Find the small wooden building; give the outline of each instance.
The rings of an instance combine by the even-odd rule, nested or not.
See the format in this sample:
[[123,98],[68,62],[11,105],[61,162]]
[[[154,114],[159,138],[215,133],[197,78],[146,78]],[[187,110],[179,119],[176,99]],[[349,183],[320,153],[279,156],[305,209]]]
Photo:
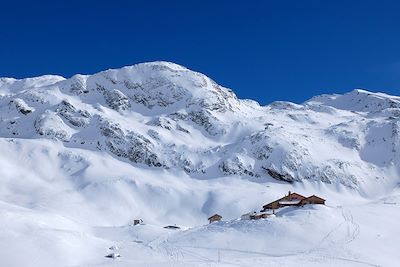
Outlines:
[[221,221],[222,217],[222,216],[218,214],[216,214],[212,215],[212,216],[208,218],[209,222],[210,223],[218,221]]
[[322,198],[315,195],[311,195],[313,196],[310,196],[301,200],[299,204],[299,206],[303,206],[309,204],[320,204],[325,205],[325,199]]

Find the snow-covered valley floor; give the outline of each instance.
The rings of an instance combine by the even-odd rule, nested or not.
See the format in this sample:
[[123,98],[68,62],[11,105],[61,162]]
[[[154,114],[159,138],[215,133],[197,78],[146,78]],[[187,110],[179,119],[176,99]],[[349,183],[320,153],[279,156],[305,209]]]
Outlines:
[[[152,224],[112,226],[92,226],[82,227],[80,223],[64,217],[53,214],[43,214],[1,203],[2,230],[0,236],[2,243],[0,255],[2,266],[396,266],[400,259],[398,248],[400,195],[398,191],[388,198],[355,205],[327,206],[317,205],[300,208],[287,208],[278,212],[276,217],[252,221],[238,219],[213,223],[209,225],[199,225],[176,230],[164,229],[162,224],[158,225]],[[104,257],[111,253],[119,253],[121,257],[114,259]]]

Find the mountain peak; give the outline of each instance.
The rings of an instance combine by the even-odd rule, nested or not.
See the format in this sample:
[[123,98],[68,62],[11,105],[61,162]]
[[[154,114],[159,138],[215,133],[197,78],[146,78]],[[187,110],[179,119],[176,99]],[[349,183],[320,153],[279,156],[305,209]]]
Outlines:
[[127,72],[125,73],[134,72],[147,72],[158,73],[164,71],[170,72],[174,72],[191,71],[185,67],[175,63],[166,61],[153,61],[151,62],[145,62],[132,65],[125,66],[120,68],[109,69],[104,71],[99,72],[101,73],[116,72]]
[[149,62],[139,63],[131,66],[136,66],[138,67],[143,66],[160,67],[167,67],[174,70],[188,70],[187,68],[183,66],[173,62],[165,61],[151,61]]

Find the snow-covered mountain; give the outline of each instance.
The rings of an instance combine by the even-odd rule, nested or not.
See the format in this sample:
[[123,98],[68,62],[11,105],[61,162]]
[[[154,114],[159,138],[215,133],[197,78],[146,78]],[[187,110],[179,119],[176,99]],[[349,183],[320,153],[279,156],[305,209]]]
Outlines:
[[[340,205],[391,196],[399,181],[400,153],[400,97],[356,89],[346,94],[317,96],[304,103],[275,102],[263,107],[253,100],[241,100],[230,90],[221,86],[206,76],[169,62],[151,62],[102,72],[92,75],[76,75],[68,79],[50,75],[26,79],[0,78],[0,200],[2,216],[0,220],[9,230],[0,235],[1,240],[14,240],[0,255],[3,259],[20,250],[28,250],[27,258],[42,254],[32,266],[57,265],[64,261],[70,265],[87,263],[84,255],[91,255],[109,244],[112,235],[122,232],[125,238],[133,233],[119,228],[107,236],[108,227],[128,224],[134,217],[143,218],[152,225],[176,223],[192,226],[202,224],[210,213],[222,212],[225,218],[233,219],[281,195],[288,189],[312,194],[319,193],[331,198],[330,204]],[[217,229],[210,227],[191,230],[183,235],[172,237],[173,242],[183,244],[199,238],[198,244],[204,245],[215,237],[206,236]],[[347,212],[315,209],[308,212],[320,216],[343,217],[351,230],[355,227]],[[148,247],[165,247],[165,240],[154,237],[160,231],[152,229],[145,232]],[[247,232],[246,226],[235,222],[220,227],[233,227],[239,236]],[[282,223],[288,232],[293,232],[282,245],[287,245],[295,236],[293,228],[284,219]],[[268,232],[264,225],[257,225],[249,242],[253,242],[260,231]],[[24,264],[24,260],[11,257],[7,266]],[[295,239],[312,247],[315,240]],[[302,222],[302,215],[294,214],[293,218]],[[52,250],[43,254],[39,246]],[[279,220],[271,229],[279,230]],[[265,244],[256,243],[259,248],[267,249]],[[88,235],[79,240],[78,233]],[[318,222],[313,220],[307,230]],[[140,253],[151,253],[142,249]],[[230,249],[239,249],[234,245]]]
[[152,62],[102,72],[92,75],[76,75],[69,79],[56,76],[45,76],[19,80],[4,78],[0,80],[0,137],[17,139],[47,139],[60,141],[66,147],[104,151],[117,158],[137,166],[183,170],[194,177],[209,178],[227,175],[238,175],[260,179],[270,177],[289,182],[305,180],[322,181],[328,183],[339,183],[352,187],[361,187],[372,180],[388,181],[391,171],[397,171],[399,164],[399,130],[400,98],[378,93],[356,90],[344,95],[317,96],[301,105],[285,102],[276,102],[264,107],[253,101],[238,99],[232,91],[217,84],[206,76],[172,63],[164,62]]

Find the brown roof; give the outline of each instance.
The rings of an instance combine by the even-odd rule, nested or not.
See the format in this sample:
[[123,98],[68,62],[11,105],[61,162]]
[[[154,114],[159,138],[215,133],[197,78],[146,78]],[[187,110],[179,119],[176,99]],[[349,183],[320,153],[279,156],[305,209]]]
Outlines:
[[215,214],[213,215],[207,219],[209,220],[214,218],[218,218],[221,219],[222,217],[222,216],[218,214]]
[[308,199],[312,197],[318,198],[318,199],[326,201],[326,200],[322,198],[315,195],[312,195],[304,199]]
[[280,200],[286,197],[293,196],[291,195],[296,195],[302,198],[304,198],[306,197],[302,195],[295,192],[290,193],[288,196],[286,196],[282,197]]
[[293,195],[296,195],[304,199],[307,197],[304,197],[304,196],[294,192],[290,193],[290,194],[279,199],[271,202],[267,204],[266,204],[262,207],[268,206],[270,204],[281,201],[283,199]]

